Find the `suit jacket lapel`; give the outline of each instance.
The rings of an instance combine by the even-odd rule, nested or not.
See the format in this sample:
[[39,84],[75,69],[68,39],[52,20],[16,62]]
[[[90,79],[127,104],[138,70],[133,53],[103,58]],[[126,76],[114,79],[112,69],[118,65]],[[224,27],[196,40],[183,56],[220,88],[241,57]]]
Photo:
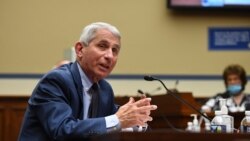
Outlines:
[[70,67],[70,71],[73,78],[75,87],[76,87],[78,96],[81,102],[80,101],[82,109],[81,107],[80,110],[81,108],[79,115],[80,113],[80,118],[83,118],[83,108],[84,110],[83,103],[83,89],[82,82],[79,70],[78,71],[77,61],[75,61]]
[[83,98],[82,100],[83,94],[83,88],[81,80],[81,77],[78,69],[77,62],[76,60],[71,66],[70,70],[71,68],[71,74],[73,77],[74,81],[77,91],[78,94],[80,98],[82,104],[83,102]]

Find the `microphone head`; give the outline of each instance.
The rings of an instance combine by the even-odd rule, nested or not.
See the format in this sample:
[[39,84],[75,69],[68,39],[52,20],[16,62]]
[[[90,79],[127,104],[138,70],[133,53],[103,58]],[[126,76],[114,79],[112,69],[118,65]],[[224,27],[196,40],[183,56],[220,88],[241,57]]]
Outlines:
[[145,93],[141,90],[139,88],[137,92],[140,94],[144,94]]
[[176,80],[175,84],[178,85],[179,84],[179,80]]
[[148,81],[152,81],[156,79],[151,76],[144,76],[144,80]]

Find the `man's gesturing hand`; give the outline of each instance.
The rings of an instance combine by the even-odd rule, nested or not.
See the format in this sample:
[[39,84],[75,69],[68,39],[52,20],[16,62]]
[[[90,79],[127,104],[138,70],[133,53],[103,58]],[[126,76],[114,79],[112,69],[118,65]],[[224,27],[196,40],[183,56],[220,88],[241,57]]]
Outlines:
[[143,126],[145,125],[147,121],[152,121],[152,117],[150,115],[150,111],[152,110],[156,110],[157,108],[157,106],[156,105],[152,105],[150,104],[151,98],[143,98],[135,102],[135,100],[131,97],[130,96],[129,102],[124,105],[120,107],[116,114],[120,122],[121,126],[121,128],[126,128],[136,126]]

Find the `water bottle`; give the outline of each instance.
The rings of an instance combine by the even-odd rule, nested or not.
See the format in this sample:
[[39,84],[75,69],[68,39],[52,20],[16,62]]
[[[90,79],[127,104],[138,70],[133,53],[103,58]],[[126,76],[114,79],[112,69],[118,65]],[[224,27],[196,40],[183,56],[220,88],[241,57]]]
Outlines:
[[233,128],[233,126],[234,122],[233,117],[226,114],[222,111],[215,111],[215,116],[211,122],[210,131],[213,133],[233,133],[234,126]]
[[210,132],[211,131],[210,126],[211,126],[209,122],[205,123],[205,132]]
[[240,127],[240,131],[243,133],[250,133],[250,111],[245,111],[245,117],[242,119]]
[[220,110],[223,112],[221,113],[228,114],[228,109],[226,105],[226,99],[221,98],[220,100],[219,98]]
[[189,132],[193,132],[193,123],[191,122],[187,122],[187,126],[186,131]]
[[200,126],[198,122],[197,115],[195,114],[191,114],[191,117],[193,117],[193,124],[192,122],[193,126],[192,131],[195,132],[200,132]]
[[221,111],[215,111],[215,117],[212,119],[210,127],[210,131],[213,133],[227,132],[226,131],[226,125],[223,124],[222,114]]
[[233,133],[234,131],[234,119],[233,117],[228,115],[228,109],[226,105],[226,99],[220,99],[221,113],[224,121],[226,125],[226,132],[229,133]]

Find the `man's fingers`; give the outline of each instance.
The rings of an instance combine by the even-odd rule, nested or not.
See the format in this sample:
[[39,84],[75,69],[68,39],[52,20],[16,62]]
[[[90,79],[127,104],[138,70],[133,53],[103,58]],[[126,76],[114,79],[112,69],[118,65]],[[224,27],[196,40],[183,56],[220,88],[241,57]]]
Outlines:
[[138,107],[137,111],[141,113],[141,112],[144,113],[142,112],[147,112],[152,110],[156,110],[157,108],[157,106],[155,105],[148,105],[150,106],[146,106]]
[[133,97],[130,97],[128,102],[125,104],[131,104],[135,102],[135,101]]
[[144,115],[141,115],[141,117],[140,118],[143,123],[150,121],[151,121],[154,119],[150,116],[145,115],[147,116]]
[[147,105],[149,105],[151,100],[153,99],[150,98],[145,98],[141,99],[135,102],[134,104],[139,107]]
[[141,94],[141,97],[139,98],[143,99],[147,97],[146,96],[145,94]]
[[135,122],[136,124],[141,126],[145,125],[146,122],[154,120],[153,119],[151,116],[138,114],[136,119],[137,119]]
[[144,114],[149,116],[151,114],[150,110],[146,111],[141,111],[140,114]]
[[152,121],[154,119],[150,116],[147,117],[149,118],[147,118],[143,121],[144,123],[148,121]]
[[134,98],[130,97],[129,101],[124,105],[120,107],[120,108],[116,114],[117,114],[119,120],[120,120],[122,128],[123,127],[130,127],[138,125],[143,126],[144,126],[146,122],[151,121],[154,119],[150,116],[151,110],[156,110],[157,108],[157,106],[156,105],[152,105],[150,104],[151,98],[143,98],[137,101],[134,100]]

